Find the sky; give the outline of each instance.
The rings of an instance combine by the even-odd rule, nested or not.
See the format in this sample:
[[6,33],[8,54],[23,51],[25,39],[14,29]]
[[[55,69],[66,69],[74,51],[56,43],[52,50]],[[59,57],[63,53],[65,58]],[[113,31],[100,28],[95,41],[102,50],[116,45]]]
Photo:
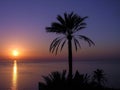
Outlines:
[[120,59],[120,22],[119,24],[120,18],[120,0],[0,0],[0,59],[11,59],[14,57],[11,55],[11,51],[15,49],[19,51],[19,55],[18,59],[33,59],[46,60],[44,59],[51,60],[58,60],[62,59],[63,60],[67,59],[67,43],[62,52],[58,53],[58,55],[54,55],[49,52],[49,46],[53,39],[59,36],[53,33],[47,33],[45,29],[45,27],[46,27],[50,26],[52,22],[57,21],[56,19],[57,15],[61,15],[65,12],[69,13],[73,11],[75,13],[76,13],[82,17],[87,16],[89,17],[84,21],[87,23],[87,27],[83,30],[79,32],[79,34],[84,35],[90,38],[94,41],[96,45],[94,47],[90,47],[85,43],[81,40],[82,48],[76,53],[73,47],[73,57],[75,60],[90,59],[88,60],[97,59],[95,60],[100,59],[100,60],[105,59],[112,59],[116,60]]

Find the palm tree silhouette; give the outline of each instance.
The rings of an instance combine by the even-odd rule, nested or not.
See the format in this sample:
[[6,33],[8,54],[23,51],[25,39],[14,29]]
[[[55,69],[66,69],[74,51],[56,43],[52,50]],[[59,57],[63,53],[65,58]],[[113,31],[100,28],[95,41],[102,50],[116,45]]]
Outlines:
[[102,69],[96,69],[98,70],[94,71],[93,77],[93,81],[98,82],[96,83],[100,86],[102,86],[102,84],[104,84],[106,80],[104,72]]
[[[64,37],[58,37],[53,40],[50,46],[50,52],[53,53],[55,52],[56,55],[59,48],[60,50],[61,51],[67,40],[68,42],[68,57],[69,67],[69,71],[68,75],[71,80],[72,78],[72,41],[74,41],[74,43],[76,51],[77,51],[78,48],[82,48],[81,47],[79,40],[79,39],[82,40],[86,41],[89,45],[89,46],[94,45],[95,45],[94,42],[87,37],[83,35],[79,35],[77,32],[85,28],[86,27],[86,23],[83,21],[88,17],[81,17],[78,15],[72,12],[70,13],[64,13],[64,14],[63,18],[61,15],[58,15],[57,18],[58,22],[53,22],[50,27],[46,27],[46,31],[49,32],[60,34],[64,35],[62,36]],[[61,48],[60,46],[61,44]]]

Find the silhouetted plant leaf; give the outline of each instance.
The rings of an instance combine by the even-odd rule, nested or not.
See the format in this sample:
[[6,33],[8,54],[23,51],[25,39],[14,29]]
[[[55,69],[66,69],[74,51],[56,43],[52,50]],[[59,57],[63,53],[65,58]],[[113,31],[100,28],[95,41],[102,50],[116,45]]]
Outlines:
[[66,41],[65,39],[61,46],[61,50],[59,51],[62,51],[63,47],[66,42]]
[[82,35],[78,35],[80,39],[82,39],[87,42],[88,42],[89,46],[94,45],[96,44],[92,41],[92,40],[87,37]]
[[81,48],[81,46],[79,42],[76,38],[74,38],[74,42],[76,51],[77,51],[77,47]]

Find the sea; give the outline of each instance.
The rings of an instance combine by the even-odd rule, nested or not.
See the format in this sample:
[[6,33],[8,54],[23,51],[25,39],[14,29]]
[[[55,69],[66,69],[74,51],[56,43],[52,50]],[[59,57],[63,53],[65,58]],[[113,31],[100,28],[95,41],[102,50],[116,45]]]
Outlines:
[[[21,62],[17,60],[12,60],[10,61],[0,61],[0,90],[38,90],[38,82],[44,82],[43,76],[47,76],[52,72],[58,71],[61,72],[64,70],[67,70],[68,72],[68,62],[66,61],[46,61],[34,62],[36,61],[28,62],[30,61],[25,62],[23,61]],[[104,70],[105,76],[107,79],[107,81],[105,85],[110,87],[113,88],[120,88],[120,61],[116,60],[108,61],[110,60],[102,61],[98,60],[100,61],[94,60],[89,61],[85,60],[87,61],[73,61],[73,73],[75,73],[77,69],[81,74],[86,74],[86,73],[92,76],[94,70],[95,71],[96,69],[100,69]]]

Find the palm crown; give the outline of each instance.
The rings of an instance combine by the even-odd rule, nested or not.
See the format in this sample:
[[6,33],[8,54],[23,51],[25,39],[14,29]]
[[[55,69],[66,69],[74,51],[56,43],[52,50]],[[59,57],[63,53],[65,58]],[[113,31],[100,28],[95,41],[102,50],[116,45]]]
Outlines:
[[[80,29],[81,30],[86,27],[86,23],[83,21],[88,17],[83,17],[83,18],[72,12],[72,13],[69,14],[65,13],[64,12],[64,16],[62,19],[62,16],[58,15],[57,18],[58,22],[53,22],[51,25],[51,27],[46,27],[46,31],[49,32],[53,32],[58,34],[62,34],[65,36],[63,37],[58,37],[54,39],[50,46],[50,52],[52,52],[52,54],[55,50],[56,55],[58,50],[58,49],[60,45],[61,44],[61,46],[60,51],[61,51],[63,47],[66,42],[66,40],[71,38],[72,40],[73,38],[75,46],[76,52],[78,47],[81,48],[81,47],[80,43],[78,39],[81,39],[86,41],[86,43],[87,41],[90,47],[93,43],[94,46],[94,42],[87,37],[82,35],[77,35],[79,34],[75,35],[76,31],[77,33]],[[62,45],[61,43],[62,42]]]

